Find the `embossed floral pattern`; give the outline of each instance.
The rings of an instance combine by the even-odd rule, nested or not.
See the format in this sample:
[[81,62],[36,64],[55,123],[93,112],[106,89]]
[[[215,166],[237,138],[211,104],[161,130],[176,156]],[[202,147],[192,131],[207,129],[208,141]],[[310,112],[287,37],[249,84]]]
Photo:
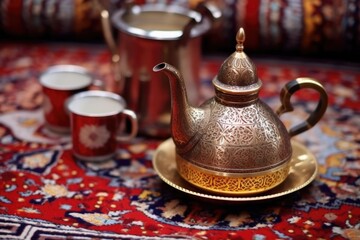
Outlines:
[[110,133],[104,125],[99,126],[95,125],[84,125],[81,129],[79,135],[80,142],[88,148],[93,149],[100,148],[104,146],[110,137]]

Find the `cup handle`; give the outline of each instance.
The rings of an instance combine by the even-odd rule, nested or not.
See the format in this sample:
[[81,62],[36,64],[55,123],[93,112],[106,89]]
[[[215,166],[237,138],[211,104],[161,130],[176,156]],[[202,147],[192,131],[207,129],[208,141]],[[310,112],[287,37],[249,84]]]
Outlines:
[[284,113],[293,111],[294,109],[290,101],[292,95],[299,90],[304,88],[308,88],[316,90],[320,94],[320,98],[316,108],[309,116],[305,121],[291,128],[289,132],[290,137],[297,135],[311,128],[321,119],[325,112],[327,108],[328,102],[328,96],[323,86],[316,80],[312,78],[306,77],[301,78],[296,78],[295,80],[291,81],[284,86],[281,91],[280,96],[280,100],[282,105],[278,108],[276,112],[279,116]]
[[138,123],[136,114],[132,110],[126,109],[125,108],[122,112],[122,114],[123,114],[130,119],[131,125],[131,132],[127,135],[117,135],[117,137],[116,137],[118,141],[128,141],[136,137],[136,136],[138,132]]
[[110,18],[110,12],[109,12],[101,1],[102,0],[94,0],[95,4],[95,6],[99,9],[100,13],[102,30],[105,41],[112,55],[111,60],[113,66],[115,85],[115,91],[122,92],[124,83],[121,81],[120,66],[120,54],[112,32],[112,30]]

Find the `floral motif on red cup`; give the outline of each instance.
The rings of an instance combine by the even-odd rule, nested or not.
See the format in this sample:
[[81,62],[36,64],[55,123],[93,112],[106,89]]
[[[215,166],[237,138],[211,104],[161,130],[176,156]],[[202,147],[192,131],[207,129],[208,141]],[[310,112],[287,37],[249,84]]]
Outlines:
[[95,149],[99,148],[104,147],[107,142],[109,139],[111,134],[110,133],[107,129],[105,125],[97,126],[99,125],[85,125],[80,129],[79,138],[80,142],[85,146],[90,149]]

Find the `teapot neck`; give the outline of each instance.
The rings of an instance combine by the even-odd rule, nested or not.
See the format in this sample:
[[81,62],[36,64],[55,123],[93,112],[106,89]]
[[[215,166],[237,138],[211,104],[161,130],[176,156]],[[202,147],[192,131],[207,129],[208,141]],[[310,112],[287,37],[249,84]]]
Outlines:
[[216,89],[215,88],[215,92],[216,96],[215,97],[218,102],[223,105],[230,106],[246,106],[252,104],[258,100],[259,99],[258,97],[259,93],[258,91],[251,93],[243,95],[237,95],[225,93]]
[[232,86],[226,85],[220,82],[216,76],[213,80],[213,84],[215,87],[216,100],[220,103],[224,105],[240,106],[247,105],[251,104],[258,100],[259,91],[261,87],[262,83],[260,79],[257,80],[257,82],[250,85],[244,86]]

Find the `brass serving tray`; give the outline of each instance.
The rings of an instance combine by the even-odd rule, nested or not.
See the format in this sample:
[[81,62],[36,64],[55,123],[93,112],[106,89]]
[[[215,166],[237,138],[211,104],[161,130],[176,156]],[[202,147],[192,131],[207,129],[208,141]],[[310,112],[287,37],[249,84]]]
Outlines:
[[190,184],[179,175],[176,168],[175,151],[175,146],[172,139],[168,139],[160,144],[155,153],[153,159],[153,167],[161,179],[170,186],[180,191],[193,196],[209,200],[239,202],[247,202],[268,200],[286,195],[302,189],[314,180],[317,175],[318,169],[317,161],[314,155],[302,144],[293,140],[291,142],[293,149],[293,156],[290,163],[290,169],[289,174],[283,183],[276,187],[268,191],[256,195],[242,196],[233,196],[219,195],[207,192]]

